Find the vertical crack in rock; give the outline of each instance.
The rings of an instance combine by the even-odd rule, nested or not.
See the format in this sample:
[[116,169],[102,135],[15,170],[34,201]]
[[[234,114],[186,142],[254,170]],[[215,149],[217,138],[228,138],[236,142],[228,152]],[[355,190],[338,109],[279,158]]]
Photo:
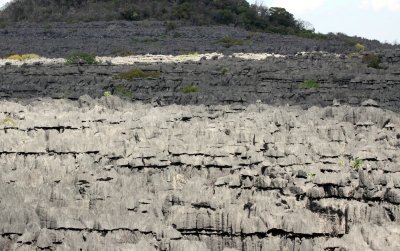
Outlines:
[[[18,111],[13,118],[14,123],[0,125],[0,244],[5,248],[85,250],[89,248],[99,250],[131,249],[158,250],[278,250],[284,248],[291,250],[356,250],[361,247],[373,250],[378,246],[393,250],[398,248],[400,213],[400,175],[398,149],[398,132],[400,117],[396,112],[371,106],[352,107],[345,105],[304,109],[298,106],[272,106],[260,104],[239,109],[234,106],[156,106],[125,101],[115,96],[93,99],[86,96],[76,101],[50,99],[0,102],[0,119]],[[387,120],[394,126],[388,127]]]

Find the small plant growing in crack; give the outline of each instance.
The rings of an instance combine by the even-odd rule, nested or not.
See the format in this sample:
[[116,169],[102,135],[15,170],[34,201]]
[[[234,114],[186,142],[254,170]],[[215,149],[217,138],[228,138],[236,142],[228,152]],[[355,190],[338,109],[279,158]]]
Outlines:
[[77,52],[79,53],[75,53],[71,54],[65,58],[65,64],[69,65],[74,64],[82,64],[95,65],[99,63],[101,63],[100,62],[96,60],[96,56],[94,54],[82,52]]
[[355,170],[360,170],[358,169],[362,168],[364,162],[362,162],[364,161],[358,158],[357,158],[353,160],[352,164],[352,168]]
[[118,96],[122,98],[132,98],[133,96],[133,95],[132,91],[128,89],[128,88],[121,84],[120,84],[116,86],[113,93]]
[[144,71],[140,69],[131,69],[131,70],[124,72],[120,73],[114,77],[115,79],[126,80],[130,81],[131,80],[135,79],[154,78],[159,78],[161,74],[160,72],[156,71]]
[[344,167],[345,163],[343,159],[339,159],[337,164],[338,164],[339,167],[342,168]]
[[181,91],[185,94],[194,93],[199,92],[200,90],[200,89],[197,85],[191,84],[189,85],[187,85],[183,87]]
[[311,172],[307,174],[307,175],[310,180],[312,180],[316,177],[316,173]]
[[16,126],[16,122],[12,119],[10,118],[6,118],[4,119],[0,122],[0,126],[4,125],[4,126],[8,124],[8,125],[15,126]]
[[305,89],[316,89],[320,87],[320,85],[317,81],[313,80],[308,80],[304,82],[300,85],[300,88]]
[[103,94],[104,97],[107,97],[112,96],[112,93],[109,91],[105,91]]
[[224,67],[223,69],[222,67],[221,74],[226,75],[229,71],[230,70],[226,67]]

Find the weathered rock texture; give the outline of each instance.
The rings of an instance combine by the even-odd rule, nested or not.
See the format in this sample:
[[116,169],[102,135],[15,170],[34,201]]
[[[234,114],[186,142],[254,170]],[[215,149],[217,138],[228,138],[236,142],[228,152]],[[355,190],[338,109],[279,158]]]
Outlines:
[[398,113],[370,106],[360,107],[345,106],[303,109],[296,107],[274,107],[261,104],[249,106],[241,112],[229,106],[177,106],[156,107],[124,101],[116,97],[104,97],[97,101],[83,95],[78,101],[42,99],[28,102],[0,102],[0,250],[147,250],[266,250],[400,250],[400,154],[400,117]]
[[[354,52],[354,46],[332,41],[317,41],[270,34],[250,33],[231,27],[183,27],[167,32],[164,24],[155,22],[100,22],[87,24],[51,24],[47,27],[35,24],[20,24],[0,30],[0,56],[12,53],[35,53],[51,57],[63,57],[75,51],[93,52],[100,56],[130,51],[139,54],[151,53],[178,54],[193,52],[220,52],[226,56],[203,59],[197,62],[167,62],[160,60],[119,65],[107,61],[97,65],[64,65],[59,59],[56,64],[29,63],[18,66],[1,62],[0,73],[0,250],[119,250],[170,251],[265,251],[400,250],[400,96],[400,52],[393,47],[370,42],[366,46],[382,58],[381,69],[368,68],[361,58],[324,53],[296,53],[300,51],[321,50],[339,53]],[[227,57],[234,52],[264,52],[285,54],[285,57],[270,57],[258,61]],[[115,78],[121,73],[132,69],[160,72],[160,77],[126,80]],[[217,41],[226,36],[242,39],[244,45],[227,48]],[[183,93],[184,88],[191,85],[199,87],[195,93]],[[318,86],[303,85],[306,80],[316,80]]]
[[[126,22],[120,21],[118,22],[62,23],[36,24],[32,23],[21,23],[0,29],[0,58],[12,53],[35,53],[48,57],[64,57],[76,51],[92,52],[98,55],[114,55],[127,50],[135,54],[182,54],[190,52],[222,52],[228,54],[234,52],[264,52],[284,54],[294,54],[301,51],[326,51],[334,53],[347,53],[355,51],[354,44],[341,41],[304,39],[298,37],[275,34],[249,32],[239,28],[223,26],[194,26],[178,25],[175,30],[168,31],[165,22]],[[369,50],[396,48],[393,46],[381,44],[377,41],[365,40],[364,43]],[[242,45],[226,48],[220,41],[223,37],[228,37],[241,40]]]
[[[400,61],[394,61],[395,57],[386,58],[381,65],[387,69],[380,69],[368,68],[361,58],[354,58],[324,53],[311,53],[303,55],[280,57],[269,57],[264,60],[257,61],[226,57],[216,60],[202,60],[198,62],[170,63],[157,62],[151,63],[136,63],[132,65],[109,65],[105,62],[99,65],[89,66],[65,65],[61,64],[51,65],[28,65],[19,66],[7,65],[0,68],[0,97],[11,99],[20,99],[44,97],[76,99],[85,94],[99,99],[107,90],[119,96],[118,90],[124,90],[124,97],[133,101],[139,101],[161,105],[178,104],[185,105],[190,104],[194,105],[203,104],[208,105],[231,104],[246,105],[255,103],[259,100],[266,104],[279,105],[300,105],[304,107],[309,107],[313,105],[324,106],[329,106],[335,103],[349,104],[358,106],[368,99],[374,99],[380,107],[399,112],[400,104]],[[139,68],[144,71],[156,71],[160,72],[160,77],[150,78],[138,78],[130,80],[116,79],[119,73]],[[192,84],[199,87],[198,93],[184,94],[181,89]],[[319,83],[319,88],[306,88],[303,82],[308,80],[314,80]]]

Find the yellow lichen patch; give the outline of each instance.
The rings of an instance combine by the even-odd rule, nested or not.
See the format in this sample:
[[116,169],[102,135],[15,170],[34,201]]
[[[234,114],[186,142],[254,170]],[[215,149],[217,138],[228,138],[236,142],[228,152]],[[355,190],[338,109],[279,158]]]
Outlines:
[[12,119],[10,118],[6,118],[0,121],[0,126],[10,125],[12,126],[16,126],[16,122]]
[[190,53],[184,54],[176,56],[177,59],[180,60],[193,60],[199,57],[201,55],[197,52],[192,52]]
[[41,58],[40,57],[40,56],[36,54],[12,54],[5,58],[8,60],[24,61],[28,60]]

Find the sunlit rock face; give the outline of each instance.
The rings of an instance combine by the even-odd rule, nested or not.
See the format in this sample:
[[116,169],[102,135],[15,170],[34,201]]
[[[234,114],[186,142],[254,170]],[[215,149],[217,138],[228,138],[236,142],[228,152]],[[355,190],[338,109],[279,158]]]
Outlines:
[[[355,47],[331,41],[319,41],[271,34],[251,33],[232,27],[200,27],[180,26],[173,32],[166,33],[164,23],[99,22],[86,24],[53,23],[50,28],[35,24],[20,24],[0,29],[0,57],[12,53],[38,53],[38,58],[24,60],[0,59],[0,250],[66,250],[241,251],[400,250],[400,70],[400,51],[388,45],[365,44],[381,61],[378,68],[369,67],[363,58],[367,52],[349,54]],[[64,57],[77,50],[96,53],[98,63],[90,65],[82,61],[66,65]],[[245,42],[239,46],[225,47],[217,41],[226,36],[234,37]],[[133,51],[135,55],[120,58],[113,55]]]
[[260,104],[247,106],[244,110],[236,110],[231,106],[182,106],[176,105],[160,107],[124,101],[117,97],[104,97],[98,100],[83,96],[77,101],[43,99],[24,103],[1,101],[0,108],[2,124],[0,128],[0,196],[1,246],[17,250],[45,249],[60,250],[277,250],[282,248],[292,250],[359,250],[398,249],[400,210],[399,126],[400,117],[397,113],[371,106],[359,107],[344,106],[303,109],[299,107],[279,107]]

